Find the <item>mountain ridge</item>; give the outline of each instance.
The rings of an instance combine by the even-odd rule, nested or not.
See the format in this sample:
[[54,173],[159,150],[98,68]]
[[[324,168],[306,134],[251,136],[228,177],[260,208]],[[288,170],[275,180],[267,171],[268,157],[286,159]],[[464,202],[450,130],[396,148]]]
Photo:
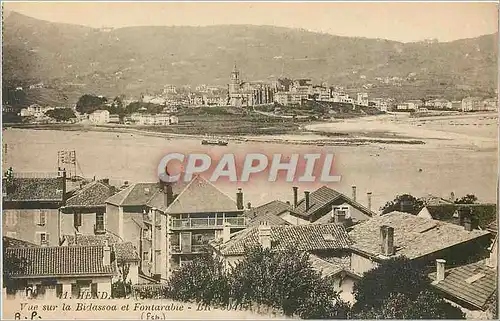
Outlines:
[[[6,84],[46,82],[63,91],[91,92],[109,95],[127,94],[132,96],[161,90],[164,84],[185,85],[211,84],[226,85],[233,63],[237,62],[243,80],[274,79],[280,76],[295,78],[311,78],[317,83],[322,82],[354,89],[369,84],[376,86],[366,91],[399,97],[407,91],[417,91],[413,95],[432,95],[444,91],[454,97],[477,93],[486,95],[496,88],[497,76],[498,33],[448,42],[414,42],[406,43],[390,40],[340,36],[284,27],[243,25],[187,26],[137,26],[114,28],[100,28],[45,21],[12,12],[4,20],[4,64],[3,71]],[[416,74],[411,82],[404,80],[400,87],[381,83],[377,78],[407,78],[411,74]]]

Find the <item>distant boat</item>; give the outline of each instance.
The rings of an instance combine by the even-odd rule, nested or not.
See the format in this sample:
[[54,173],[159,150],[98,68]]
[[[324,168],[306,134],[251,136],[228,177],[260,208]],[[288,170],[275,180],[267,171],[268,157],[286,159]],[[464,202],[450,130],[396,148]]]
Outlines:
[[201,142],[202,145],[211,145],[226,146],[228,145],[228,141],[222,140],[215,140],[203,139]]

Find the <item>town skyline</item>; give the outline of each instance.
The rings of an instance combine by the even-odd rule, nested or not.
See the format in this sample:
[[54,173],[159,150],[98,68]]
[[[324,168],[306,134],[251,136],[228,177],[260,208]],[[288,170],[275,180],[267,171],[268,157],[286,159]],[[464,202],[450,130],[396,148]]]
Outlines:
[[[347,37],[375,38],[391,40],[406,43],[435,39],[442,42],[471,38],[498,32],[498,10],[494,2],[405,3],[401,2],[389,3],[349,3],[337,2],[304,4],[300,2],[280,3],[263,2],[259,3],[246,2],[242,3],[198,3],[194,2],[184,3],[98,3],[76,2],[71,3],[25,2],[4,2],[3,8],[4,14],[14,11],[38,19],[52,22],[76,24],[97,28],[116,28],[142,26],[196,26],[239,25],[269,25]],[[147,14],[137,15],[138,10]],[[361,18],[364,23],[358,23]]]

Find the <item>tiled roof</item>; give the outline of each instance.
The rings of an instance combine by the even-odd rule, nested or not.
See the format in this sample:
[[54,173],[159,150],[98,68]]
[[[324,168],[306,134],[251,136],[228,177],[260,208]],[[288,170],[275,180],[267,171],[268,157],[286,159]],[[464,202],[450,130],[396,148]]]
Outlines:
[[425,206],[427,210],[433,219],[447,222],[460,225],[458,213],[459,208],[464,207],[470,208],[472,217],[477,219],[480,227],[484,229],[493,221],[496,220],[496,216],[497,212],[496,208],[496,204],[455,204],[445,204]]
[[353,220],[358,221],[363,221],[376,214],[367,208],[359,203],[336,191],[326,186],[323,186],[318,189],[310,193],[309,198],[310,200],[309,205],[309,209],[306,210],[306,205],[305,198],[301,199],[298,203],[296,208],[292,211],[300,216],[307,218],[314,214],[317,211],[323,208],[328,205],[339,205],[343,203],[347,203],[357,209],[367,217],[353,217]]
[[208,212],[225,212],[236,211],[238,210],[235,201],[227,195],[222,192],[211,183],[197,174],[168,208],[165,212],[170,213],[185,213]]
[[13,190],[6,193],[6,181],[4,178],[2,187],[4,195],[3,200],[6,201],[54,201],[61,202],[63,199],[63,193],[65,181],[63,177],[55,177],[51,178],[13,178]]
[[[159,183],[137,183],[129,186],[118,193],[108,198],[105,202],[118,206],[140,206],[149,205],[160,208],[163,203],[163,195],[159,195],[164,192],[162,192]],[[172,185],[172,189],[174,194],[179,194],[182,189],[185,185],[182,183],[176,183]],[[154,202],[153,201],[162,203],[154,204],[150,202]]]
[[114,245],[115,253],[117,261],[121,262],[122,261],[128,262],[131,261],[140,261],[140,259],[136,249],[132,242],[125,242],[123,243],[118,243]]
[[313,269],[320,273],[323,278],[335,275],[345,270],[349,270],[350,266],[350,257],[341,257],[331,258],[328,260],[322,258],[318,256],[313,254],[309,254],[309,261]]
[[291,205],[288,204],[278,200],[274,200],[274,201],[269,202],[260,206],[247,210],[244,214],[247,218],[252,219],[259,216],[266,214],[269,214],[278,215],[289,210],[291,210]]
[[353,242],[352,248],[358,250],[374,257],[380,256],[380,228],[383,224],[394,228],[394,239],[395,255],[402,255],[412,259],[420,257],[490,234],[488,231],[478,230],[467,231],[461,226],[441,221],[424,218],[406,213],[398,212],[393,212],[380,216],[375,216],[365,222],[355,225],[349,235]]
[[[345,249],[349,247],[350,241],[347,232],[343,226],[335,224],[326,224],[324,225],[314,224],[309,225],[289,226],[271,226],[271,239],[272,249],[277,250],[283,250],[290,246],[292,246],[300,251],[311,251],[328,250]],[[233,234],[228,242],[221,244],[221,239],[214,240],[211,244],[224,255],[239,255],[244,254],[246,248],[258,245],[258,231],[259,227],[252,227]]]
[[105,206],[105,202],[108,198],[114,194],[115,188],[98,181],[94,181],[87,184],[80,189],[75,192],[74,196],[70,197],[66,202],[66,207],[92,207]]
[[135,246],[130,242],[123,242],[116,236],[110,234],[98,235],[85,235],[63,235],[63,237],[67,246],[104,246],[107,240],[109,245],[113,245],[114,247],[116,259],[119,261],[138,261],[139,259]]
[[[497,276],[496,269],[491,267],[486,266],[483,262],[477,262],[475,263],[450,269],[445,272],[445,279],[437,283],[433,282],[433,285],[438,289],[451,296],[467,303],[479,309],[483,310],[487,308],[488,301],[497,289]],[[435,281],[436,277],[436,272],[429,274],[430,278]]]
[[137,183],[131,185],[118,193],[108,198],[105,202],[118,206],[141,206],[146,204],[153,196],[157,192],[159,187],[159,183]]
[[28,242],[14,238],[3,236],[3,247],[7,248],[11,248],[30,247],[37,247],[38,245]]
[[[146,205],[152,208],[156,208],[164,212],[166,209],[166,201],[165,194],[162,190],[158,190],[152,198],[147,201]],[[188,184],[188,183],[181,181],[179,181],[172,185],[172,191],[174,195],[175,199],[184,189]]]
[[98,246],[96,245],[104,246],[107,240],[110,245],[120,242],[119,237],[108,233],[101,235],[80,234],[74,235],[76,234],[68,234],[62,236],[64,241],[63,244],[70,246]]
[[243,214],[250,220],[248,227],[257,226],[262,222],[266,222],[270,225],[289,225],[289,223],[283,219],[277,216],[287,211],[291,210],[291,206],[288,204],[278,200],[275,200],[259,206],[248,210]]
[[15,274],[16,277],[43,277],[70,276],[113,275],[114,271],[113,265],[103,266],[103,246],[88,246],[84,247],[78,246],[58,246],[56,247],[35,247],[13,248],[6,249],[7,253],[15,255],[16,257],[26,259],[26,263],[21,271]]
[[259,225],[264,222],[268,223],[267,224],[272,226],[277,225],[290,225],[290,223],[278,216],[270,213],[266,213],[258,216],[254,218],[248,223],[248,227],[258,226]]
[[430,194],[426,196],[421,198],[421,199],[426,206],[431,206],[445,204],[453,204],[453,202],[449,200],[445,199],[441,197],[435,196],[431,194]]

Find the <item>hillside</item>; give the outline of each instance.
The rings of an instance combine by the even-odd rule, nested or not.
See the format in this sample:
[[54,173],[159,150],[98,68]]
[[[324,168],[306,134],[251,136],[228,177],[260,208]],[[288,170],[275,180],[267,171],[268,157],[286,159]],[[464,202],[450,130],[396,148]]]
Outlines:
[[[42,21],[13,12],[4,18],[3,67],[4,83],[13,86],[43,81],[62,91],[94,93],[109,95],[137,95],[142,92],[159,90],[166,84],[226,84],[233,62],[237,63],[245,80],[264,80],[280,76],[312,78],[316,82],[325,81],[355,89],[369,82],[376,85],[367,91],[383,95],[419,95],[446,94],[454,97],[471,93],[488,95],[496,86],[497,34],[445,43],[401,43],[389,40],[342,37],[286,28],[266,26],[230,25],[203,27],[131,27],[107,30]],[[411,83],[405,82],[399,87],[377,83],[376,77],[400,77],[404,79],[411,73],[415,74]]]

